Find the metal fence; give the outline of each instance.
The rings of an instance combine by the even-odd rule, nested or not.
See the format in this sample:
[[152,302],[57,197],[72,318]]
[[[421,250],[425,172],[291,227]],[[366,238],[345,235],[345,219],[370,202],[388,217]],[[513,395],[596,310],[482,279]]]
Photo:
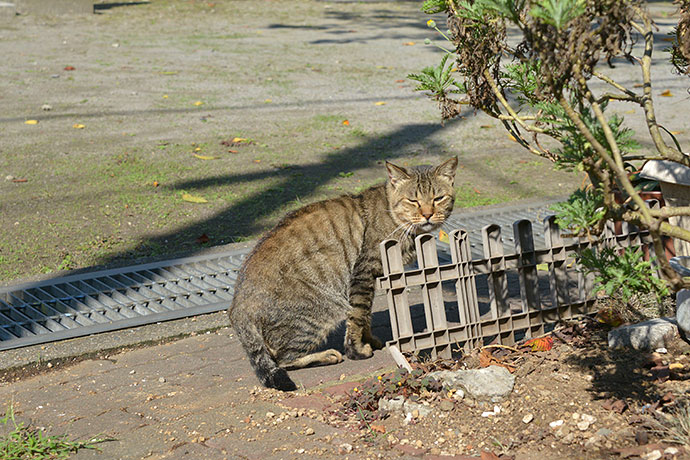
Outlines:
[[424,234],[416,237],[417,267],[405,271],[399,243],[389,239],[380,244],[385,275],[377,280],[377,287],[386,292],[393,338],[388,344],[397,346],[402,352],[429,351],[433,358],[440,357],[450,358],[453,351],[468,350],[486,343],[512,345],[522,339],[541,335],[550,330],[560,321],[594,313],[593,275],[585,275],[575,264],[575,255],[587,248],[612,247],[643,247],[653,255],[651,240],[647,232],[642,232],[624,223],[617,228],[610,222],[601,238],[581,239],[562,235],[553,215],[544,219],[545,247],[535,248],[532,226],[530,220],[518,220],[513,225],[515,252],[509,253],[504,249],[500,226],[493,224],[483,227],[483,258],[472,259],[467,231],[455,230],[449,234],[452,263],[439,265],[436,242],[432,235]]

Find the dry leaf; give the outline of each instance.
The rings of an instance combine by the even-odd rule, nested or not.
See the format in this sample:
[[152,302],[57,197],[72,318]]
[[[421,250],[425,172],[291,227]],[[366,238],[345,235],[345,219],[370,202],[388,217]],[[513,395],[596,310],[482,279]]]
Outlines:
[[664,37],[663,36],[662,41],[670,42],[674,42],[675,40],[675,38],[673,37]]
[[449,236],[445,231],[441,229],[439,232],[439,241],[444,242],[442,243],[450,244]]
[[411,42],[406,42],[402,44],[405,46],[411,46],[415,45],[415,42],[413,41],[409,41]]
[[85,125],[77,123],[78,124],[74,124],[73,127],[75,129],[84,129],[85,127]]
[[374,104],[377,106],[387,105],[386,104],[386,102],[382,101],[379,101]]
[[487,451],[482,451],[480,455],[480,459],[483,460],[499,460],[499,457],[495,454],[491,452]]
[[194,102],[195,107],[196,106],[200,106],[204,104],[205,103],[201,101],[198,101]]
[[236,154],[239,152],[236,150],[229,149],[228,152],[231,153]]
[[508,135],[508,136],[512,141],[517,142],[517,140],[513,135],[509,134]]
[[403,83],[406,81],[403,79],[399,79],[394,82],[398,83]]
[[678,135],[683,134],[684,131],[670,131],[670,134],[674,135]]
[[193,156],[199,159],[204,160],[212,160],[217,159],[220,157],[214,156],[212,156],[195,154]]
[[17,179],[12,179],[12,182],[17,183],[24,183],[28,182],[28,179],[24,178],[15,178]]
[[548,271],[548,264],[546,263],[539,263],[541,264],[537,264],[536,267],[538,271]]
[[265,98],[264,103],[271,103],[273,102],[272,99],[266,99]]
[[350,122],[348,120],[344,120],[342,123],[343,125],[348,126],[350,125]]
[[235,137],[234,137],[232,141],[234,143],[244,143],[248,141],[249,140],[245,138]]
[[186,192],[182,194],[182,199],[185,201],[193,203],[206,203],[208,202],[205,198],[196,196],[190,194]]
[[553,346],[553,337],[543,337],[541,338],[537,338],[526,341],[522,346],[530,346],[532,351],[546,351],[550,350]]
[[670,90],[666,89],[668,90],[664,90],[660,95],[660,96],[667,97],[672,97],[673,95]]
[[24,124],[29,125],[36,125],[38,124],[38,120],[33,120],[33,119],[31,120],[26,120],[24,123]]
[[153,181],[153,184],[152,182],[153,187],[158,187],[160,185],[158,181]]
[[210,240],[210,239],[207,234],[204,233],[197,238],[196,237],[196,242],[200,244],[204,244],[209,242]]
[[68,66],[64,67],[64,70],[67,71],[72,71],[76,70],[75,67],[71,66]]
[[683,363],[675,362],[670,364],[668,366],[670,370],[676,370],[683,369],[684,367]]
[[382,434],[387,432],[385,426],[376,424],[371,424],[370,427],[372,431],[377,432]]

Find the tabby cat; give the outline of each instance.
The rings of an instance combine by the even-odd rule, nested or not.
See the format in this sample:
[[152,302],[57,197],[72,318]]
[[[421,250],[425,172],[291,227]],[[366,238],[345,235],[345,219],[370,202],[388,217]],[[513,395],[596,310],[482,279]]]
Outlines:
[[240,270],[233,301],[228,311],[230,320],[261,383],[267,387],[288,391],[297,389],[286,370],[314,365],[333,364],[343,360],[341,353],[334,349],[312,353],[342,321],[346,319],[345,354],[349,359],[363,359],[371,357],[374,349],[382,348],[382,344],[371,332],[371,307],[374,294],[375,278],[383,274],[379,243],[388,238],[401,240],[405,261],[409,262],[414,254],[414,237],[420,233],[429,232],[439,227],[452,212],[454,201],[454,178],[458,160],[454,157],[435,167],[421,167],[406,169],[387,162],[388,179],[386,183],[372,187],[357,195],[348,195],[311,204],[289,214],[258,243]]

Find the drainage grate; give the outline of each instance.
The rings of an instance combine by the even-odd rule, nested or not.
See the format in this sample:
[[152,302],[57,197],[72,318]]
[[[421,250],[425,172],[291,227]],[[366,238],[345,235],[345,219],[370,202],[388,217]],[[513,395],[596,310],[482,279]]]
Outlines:
[[[251,248],[233,251],[63,277],[40,282],[0,288],[0,350],[4,350],[110,331],[224,310],[228,307],[233,296],[237,270]],[[542,220],[548,213],[548,203],[529,206],[512,206],[496,209],[457,213],[450,217],[443,227],[448,233],[460,227],[468,231],[472,253],[482,254],[481,229],[490,223],[497,223],[503,227],[505,248],[513,246],[512,225],[515,220],[530,219],[535,225],[535,245],[543,248]],[[450,247],[439,242],[441,263],[450,262]]]
[[0,350],[15,348],[131,327],[223,310],[228,307],[233,295],[237,272],[243,259],[250,249],[225,253],[193,257],[70,276],[0,289]]

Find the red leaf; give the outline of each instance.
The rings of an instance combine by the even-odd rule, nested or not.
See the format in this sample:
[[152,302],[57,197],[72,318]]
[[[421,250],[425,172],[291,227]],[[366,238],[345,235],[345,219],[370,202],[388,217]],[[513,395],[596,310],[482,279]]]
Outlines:
[[533,351],[546,351],[550,350],[553,346],[553,337],[543,337],[541,338],[537,338],[526,341],[522,346],[530,346]]
[[71,66],[67,66],[63,69],[66,71],[72,71],[76,70],[75,67]]
[[204,233],[196,239],[196,242],[200,244],[204,244],[209,242],[210,240],[210,239],[207,234]]

